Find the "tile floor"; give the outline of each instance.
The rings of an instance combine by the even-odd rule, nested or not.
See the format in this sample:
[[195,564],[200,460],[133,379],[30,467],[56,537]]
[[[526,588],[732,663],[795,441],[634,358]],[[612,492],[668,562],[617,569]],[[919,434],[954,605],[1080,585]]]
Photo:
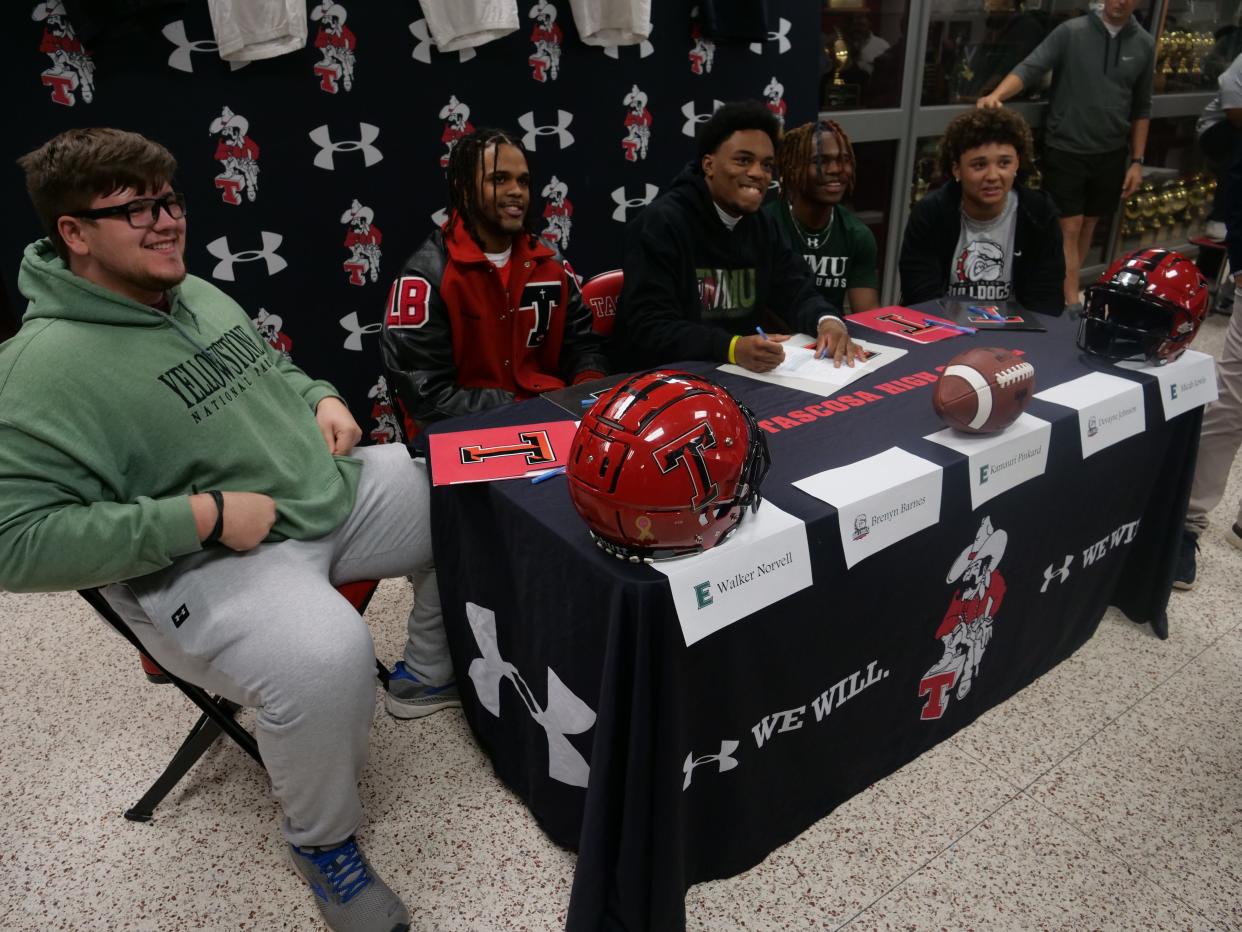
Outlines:
[[[1242,556],[1222,539],[1242,491],[1242,461],[1202,543],[1199,588],[1172,596],[1168,642],[1110,611],[1095,638],[1070,659],[948,741],[850,801],[744,875],[691,888],[686,900],[692,932],[833,929],[1242,929]],[[164,763],[194,716],[186,700],[141,678],[133,652],[72,595],[0,595],[0,683],[0,930],[265,930],[321,928],[307,889],[287,866],[263,772],[232,746],[219,744],[146,825],[127,822],[119,815]],[[362,837],[371,859],[414,909],[417,932],[539,932],[562,928],[575,858],[547,841],[520,802],[499,784],[456,709],[417,723],[398,723],[377,708],[370,766],[363,790],[369,821]],[[388,582],[368,613],[381,657],[398,655],[407,590]],[[1218,350],[1227,318],[1211,319],[1197,347]]]

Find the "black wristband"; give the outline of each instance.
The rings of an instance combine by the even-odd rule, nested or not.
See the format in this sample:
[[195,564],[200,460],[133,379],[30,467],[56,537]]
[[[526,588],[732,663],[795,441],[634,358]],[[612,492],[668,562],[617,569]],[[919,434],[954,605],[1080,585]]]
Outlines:
[[1145,165],[1144,157],[1131,157],[1130,164],[1134,164]]
[[203,539],[202,543],[204,547],[218,542],[221,534],[223,530],[224,520],[223,510],[224,506],[223,496],[221,492],[217,490],[210,490],[204,493],[210,495],[215,503],[217,510],[217,516],[213,527],[207,537]]

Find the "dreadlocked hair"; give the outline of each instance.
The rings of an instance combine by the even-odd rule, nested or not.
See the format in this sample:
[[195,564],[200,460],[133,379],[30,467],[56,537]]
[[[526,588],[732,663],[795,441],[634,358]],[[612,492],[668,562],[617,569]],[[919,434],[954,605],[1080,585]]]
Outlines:
[[786,200],[792,203],[795,194],[803,189],[809,176],[812,161],[823,153],[825,135],[835,136],[840,147],[842,162],[839,174],[845,187],[846,196],[852,194],[855,180],[855,156],[849,136],[839,124],[831,120],[822,120],[814,123],[807,123],[793,129],[785,131],[777,155],[777,163],[782,195]]
[[[482,208],[478,200],[478,176],[481,168],[485,176],[489,169],[482,164],[487,147],[493,146],[493,170],[498,158],[500,145],[511,145],[522,153],[530,167],[530,157],[516,134],[494,128],[480,128],[458,140],[451,150],[446,171],[449,193],[450,218],[448,232],[452,231],[453,225],[460,221],[472,238],[482,246],[476,224]],[[537,236],[534,226],[534,189],[523,223],[524,231],[533,238]]]

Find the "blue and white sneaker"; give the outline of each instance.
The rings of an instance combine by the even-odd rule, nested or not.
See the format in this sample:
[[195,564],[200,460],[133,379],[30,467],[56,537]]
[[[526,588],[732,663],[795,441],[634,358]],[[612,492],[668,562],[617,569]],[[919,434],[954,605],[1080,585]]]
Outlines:
[[445,708],[461,706],[456,681],[437,687],[423,683],[415,674],[406,668],[403,661],[398,661],[390,673],[385,696],[385,706],[389,714],[399,719],[411,719],[426,716]]
[[410,913],[399,898],[373,871],[352,836],[343,844],[330,848],[301,848],[290,844],[290,854],[293,867],[306,880],[315,896],[317,905],[328,927],[335,932],[409,932]]

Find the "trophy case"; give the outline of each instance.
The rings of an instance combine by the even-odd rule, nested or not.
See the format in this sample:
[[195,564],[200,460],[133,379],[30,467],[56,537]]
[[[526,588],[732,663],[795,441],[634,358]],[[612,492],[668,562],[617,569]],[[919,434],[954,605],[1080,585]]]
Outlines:
[[1195,116],[1152,120],[1147,147],[1147,163],[1141,188],[1123,203],[1117,249],[1118,254],[1146,246],[1157,245],[1186,250],[1193,239],[1200,237],[1217,187],[1217,179],[1207,168],[1195,136]]
[[[931,0],[921,86],[923,105],[972,103],[979,97],[992,92],[1003,78],[1043,41],[1050,32],[1064,21],[1087,12],[1094,4],[1080,0]],[[1137,4],[1134,15],[1148,29],[1156,6],[1155,0],[1146,0]],[[1014,100],[1041,100],[1047,87],[1046,82],[1023,90]]]
[[821,12],[821,39],[822,43],[819,94],[821,109],[827,111],[854,110],[868,108],[894,108],[900,106],[905,67],[906,38],[909,28],[909,4],[904,0],[824,0]]
[[1168,0],[1162,14],[1157,40],[1157,57],[1152,93],[1161,94],[1186,93],[1199,91],[1216,92],[1218,77],[1242,51],[1242,0]]

